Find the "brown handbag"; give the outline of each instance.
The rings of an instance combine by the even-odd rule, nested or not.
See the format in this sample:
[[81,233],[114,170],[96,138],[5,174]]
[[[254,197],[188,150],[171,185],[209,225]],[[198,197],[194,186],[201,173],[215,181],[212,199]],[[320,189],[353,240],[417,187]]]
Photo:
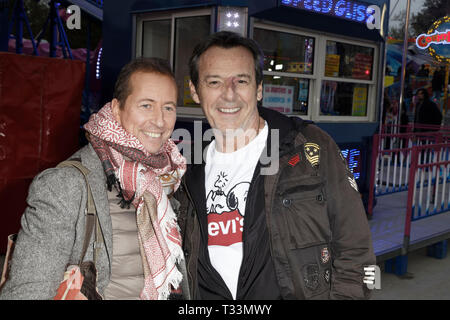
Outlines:
[[15,242],[17,238],[17,234],[12,234],[8,236],[7,243],[7,251],[5,257],[2,273],[0,281],[0,291],[8,276],[10,269],[10,263],[13,251],[14,251]]
[[[86,215],[86,221],[85,234],[81,256],[77,265],[67,266],[64,279],[61,283],[53,300],[101,300],[102,296],[98,293],[96,284],[97,282],[97,271],[95,265],[101,243],[104,243],[100,226],[98,222],[98,218],[91,190],[87,178],[89,170],[82,165],[80,160],[68,160],[60,163],[57,167],[75,167],[83,174],[86,184],[88,197],[85,211]],[[8,278],[11,265],[11,261],[17,235],[12,233],[8,238],[7,252],[5,258],[2,275],[0,282],[0,290]],[[85,256],[93,231],[95,225],[94,261],[83,261]]]

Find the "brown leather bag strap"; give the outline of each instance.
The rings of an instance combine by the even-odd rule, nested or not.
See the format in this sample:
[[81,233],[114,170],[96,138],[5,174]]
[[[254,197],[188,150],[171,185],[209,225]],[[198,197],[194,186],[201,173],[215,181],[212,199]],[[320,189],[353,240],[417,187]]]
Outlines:
[[[74,167],[78,169],[82,173],[86,183],[87,189],[87,196],[88,196],[85,215],[86,215],[86,224],[84,241],[81,256],[79,262],[79,266],[83,260],[87,250],[92,234],[96,220],[96,210],[90,186],[87,177],[89,170],[82,165],[80,161],[74,160],[67,160],[58,164],[57,167]],[[96,242],[98,237],[96,233]],[[96,243],[97,248],[99,243]]]

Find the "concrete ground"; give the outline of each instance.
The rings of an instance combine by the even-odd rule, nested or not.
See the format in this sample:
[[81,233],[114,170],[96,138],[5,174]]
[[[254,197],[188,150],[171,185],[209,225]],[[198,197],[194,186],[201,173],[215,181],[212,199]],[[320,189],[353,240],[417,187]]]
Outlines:
[[[426,256],[426,248],[424,248],[413,252],[408,255],[408,271],[407,276],[401,277],[392,274],[386,273],[382,271],[381,278],[381,289],[373,292],[372,300],[450,300],[450,278],[449,274],[450,268],[450,253],[443,259],[438,259]],[[384,264],[379,267],[383,270]]]
[[[378,300],[446,299],[450,300],[450,277],[448,273],[450,269],[450,252],[443,260],[426,256],[426,248],[422,248],[409,253],[407,275],[402,277],[384,272],[384,261],[378,265],[382,271],[381,278],[381,289],[373,292],[372,300]],[[401,247],[403,242],[404,224],[406,211],[405,206],[407,198],[407,192],[401,192],[377,197],[378,204],[374,209],[374,218],[369,221],[375,253],[380,256],[394,246]],[[420,239],[427,239],[429,235],[439,234],[449,230],[449,212],[412,222],[411,229],[411,240],[420,243]]]

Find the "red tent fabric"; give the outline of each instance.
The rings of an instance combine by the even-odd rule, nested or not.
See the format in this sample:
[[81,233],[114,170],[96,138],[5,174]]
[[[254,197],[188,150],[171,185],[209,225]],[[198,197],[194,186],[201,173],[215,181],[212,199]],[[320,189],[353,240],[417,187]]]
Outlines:
[[0,52],[0,201],[1,205],[0,242],[0,253],[5,253],[7,235],[18,231],[20,226],[20,218],[26,206],[25,200],[27,195],[30,182],[37,173],[65,159],[78,149],[79,141],[80,108],[85,75],[85,63],[81,61],[31,56]]

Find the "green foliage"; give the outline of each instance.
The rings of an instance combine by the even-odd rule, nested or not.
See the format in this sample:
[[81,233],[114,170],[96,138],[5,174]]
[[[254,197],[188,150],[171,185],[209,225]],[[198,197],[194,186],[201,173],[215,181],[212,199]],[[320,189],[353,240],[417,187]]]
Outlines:
[[[420,11],[410,16],[410,23],[408,27],[408,33],[409,37],[414,37],[422,33],[427,33],[433,22],[446,15],[450,15],[450,0],[425,0],[425,1]],[[401,23],[397,26],[390,27],[389,34],[392,38],[400,39],[404,39],[404,27],[406,12],[406,8],[390,18],[390,22],[397,22]]]
[[415,15],[411,22],[411,25],[416,33],[416,35],[423,33],[427,33],[429,29],[433,22],[446,15],[450,15],[450,0],[426,0],[423,6],[423,10]]

